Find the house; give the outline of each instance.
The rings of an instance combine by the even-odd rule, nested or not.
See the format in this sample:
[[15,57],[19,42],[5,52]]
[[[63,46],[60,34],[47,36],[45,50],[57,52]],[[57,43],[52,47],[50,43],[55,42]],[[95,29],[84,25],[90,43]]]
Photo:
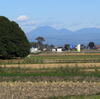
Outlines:
[[39,48],[35,48],[33,47],[31,48],[30,49],[30,53],[34,53],[39,52],[41,51],[37,49]]
[[57,51],[56,48],[52,48],[51,50],[52,52],[56,52]]
[[52,48],[52,52],[63,52],[63,47],[55,47],[57,48]]

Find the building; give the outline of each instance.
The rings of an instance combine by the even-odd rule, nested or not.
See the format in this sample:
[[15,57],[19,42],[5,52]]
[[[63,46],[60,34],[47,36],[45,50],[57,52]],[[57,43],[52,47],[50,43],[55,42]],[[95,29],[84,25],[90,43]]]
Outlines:
[[76,47],[78,52],[82,51],[81,50],[81,45],[79,44],[78,43],[77,47]]
[[36,48],[32,47],[31,49],[30,47],[30,53],[34,53],[39,52],[38,48]]
[[53,48],[52,51],[53,52],[63,52],[63,47],[55,47],[57,48]]

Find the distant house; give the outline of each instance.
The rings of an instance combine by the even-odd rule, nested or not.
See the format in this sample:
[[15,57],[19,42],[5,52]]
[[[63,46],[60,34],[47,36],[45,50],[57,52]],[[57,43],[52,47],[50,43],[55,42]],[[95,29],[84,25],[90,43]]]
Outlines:
[[36,48],[32,47],[31,49],[30,47],[30,53],[34,53],[39,52],[38,48]]
[[47,51],[47,48],[43,48],[43,51]]
[[56,52],[56,48],[52,48],[51,50],[52,52]]
[[53,48],[52,51],[53,52],[63,52],[63,47],[55,47],[57,48]]

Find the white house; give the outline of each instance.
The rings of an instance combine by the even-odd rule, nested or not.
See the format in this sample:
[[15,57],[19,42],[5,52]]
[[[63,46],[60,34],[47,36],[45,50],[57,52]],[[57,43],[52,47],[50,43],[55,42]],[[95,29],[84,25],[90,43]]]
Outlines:
[[58,47],[57,50],[57,52],[63,52],[63,47]]
[[52,52],[56,52],[56,48],[54,48],[53,47]]
[[36,48],[32,47],[31,49],[30,47],[30,53],[34,53],[39,52],[38,48]]
[[58,48],[54,48],[53,47],[52,52],[63,52],[63,47],[56,47]]

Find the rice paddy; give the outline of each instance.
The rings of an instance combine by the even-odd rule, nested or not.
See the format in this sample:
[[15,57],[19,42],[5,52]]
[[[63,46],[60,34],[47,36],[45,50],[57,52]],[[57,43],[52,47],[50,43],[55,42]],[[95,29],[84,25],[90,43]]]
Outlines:
[[4,60],[0,60],[0,99],[47,99],[99,99],[100,97],[100,55],[97,53],[70,53],[62,55],[55,53],[54,55],[46,54],[42,53],[44,54],[32,55],[26,58],[22,59]]

